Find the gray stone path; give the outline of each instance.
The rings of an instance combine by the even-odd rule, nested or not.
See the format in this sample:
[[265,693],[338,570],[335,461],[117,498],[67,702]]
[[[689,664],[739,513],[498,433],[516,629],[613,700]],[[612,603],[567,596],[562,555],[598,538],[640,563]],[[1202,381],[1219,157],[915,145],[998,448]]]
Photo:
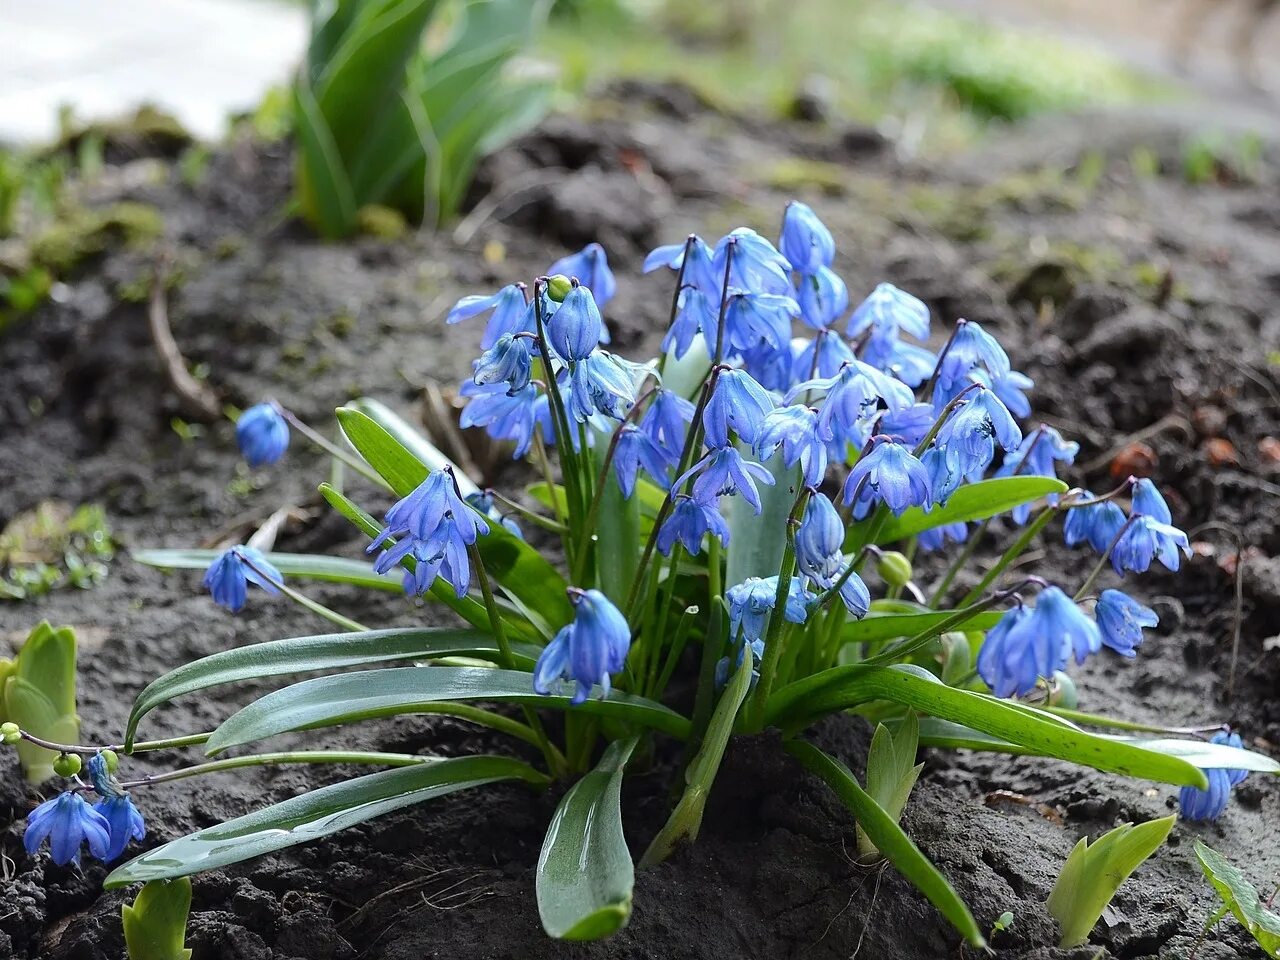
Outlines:
[[119,115],[143,102],[155,103],[173,113],[197,136],[215,139],[225,132],[227,113],[252,107],[271,84],[286,80],[301,56],[306,40],[306,11],[302,5],[258,0],[0,0],[0,142],[38,142],[56,135],[58,107],[69,103],[79,118]]

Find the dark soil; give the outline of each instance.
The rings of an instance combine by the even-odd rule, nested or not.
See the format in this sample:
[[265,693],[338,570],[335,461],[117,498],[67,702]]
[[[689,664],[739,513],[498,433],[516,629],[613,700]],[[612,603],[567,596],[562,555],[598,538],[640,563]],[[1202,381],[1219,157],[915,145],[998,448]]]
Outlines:
[[[172,166],[147,161],[109,170],[98,197],[142,201],[160,209],[177,271],[170,307],[176,340],[228,401],[243,405],[272,393],[315,424],[346,398],[368,392],[413,415],[424,382],[453,383],[468,371],[478,332],[439,322],[455,298],[539,273],[568,246],[604,241],[622,282],[609,314],[619,349],[641,356],[665,323],[669,278],[639,278],[640,259],[650,245],[746,223],[771,233],[787,197],[811,200],[839,239],[838,267],[856,295],[886,278],[926,298],[943,323],[963,315],[989,324],[1036,383],[1036,412],[1083,443],[1074,482],[1106,490],[1115,449],[1142,432],[1148,467],[1200,549],[1179,576],[1150,575],[1131,588],[1163,616],[1134,663],[1103,656],[1078,676],[1082,708],[1171,724],[1233,721],[1261,750],[1280,743],[1280,651],[1265,641],[1280,632],[1279,393],[1270,352],[1280,347],[1280,168],[1274,143],[1250,183],[1224,168],[1220,184],[1186,185],[1178,175],[1182,144],[1200,122],[1099,116],[1043,122],[977,154],[930,165],[903,162],[874,131],[781,125],[713,113],[685,90],[631,86],[590,104],[591,121],[559,117],[487,163],[480,187],[502,192],[547,169],[542,187],[514,195],[462,245],[446,234],[326,246],[279,222],[289,167],[286,148],[236,143],[216,155],[203,182],[191,187]],[[854,865],[852,820],[826,790],[763,738],[733,744],[697,845],[638,877],[634,918],[621,935],[590,947],[559,944],[542,935],[533,898],[533,866],[555,799],[510,786],[454,795],[240,867],[197,877],[189,940],[198,960],[605,957],[634,958],[930,958],[959,955],[958,937],[895,871]],[[103,503],[125,547],[190,545],[229,534],[287,504],[308,504],[323,464],[298,444],[281,468],[244,473],[227,423],[184,441],[172,425],[179,408],[162,378],[140,301],[156,252],[118,251],[87,268],[66,293],[0,341],[0,522],[46,498]],[[992,945],[1007,957],[1187,957],[1215,903],[1190,850],[1198,836],[1222,851],[1268,891],[1280,880],[1280,787],[1255,774],[1215,826],[1177,825],[1168,845],[1123,888],[1085,949],[1061,952],[1043,902],[1072,844],[1121,822],[1165,815],[1176,791],[1044,761],[928,751],[926,772],[905,814],[905,828],[955,883],[985,928],[1007,909],[1016,920]],[[79,628],[85,739],[114,739],[140,687],[178,663],[241,643],[324,630],[290,604],[256,595],[238,618],[214,607],[192,574],[165,575],[120,557],[102,586],[0,607],[0,641],[17,642],[40,617]],[[21,851],[22,819],[34,801],[9,752],[0,752],[0,956],[119,960],[121,893],[101,893],[102,866],[65,870]],[[142,798],[154,844],[348,773],[293,769],[219,776],[155,787]],[[453,754],[507,748],[457,721],[419,716],[343,730],[342,741],[361,748]],[[249,684],[175,702],[146,720],[146,737],[207,729],[267,687]],[[638,853],[661,821],[668,785],[658,769],[627,778],[628,833]],[[318,511],[281,535],[280,548],[355,554],[361,543],[341,521]],[[316,596],[375,626],[444,616],[437,611],[318,586]],[[862,722],[839,718],[813,734],[858,770],[869,738]],[[1053,537],[1025,568],[1073,583],[1087,561]],[[1231,920],[1198,949],[1202,960],[1260,955]],[[1154,152],[1165,172],[1142,180],[1128,162],[1138,146]],[[161,770],[159,760],[137,759],[130,772]],[[1243,588],[1236,645],[1236,575]]]

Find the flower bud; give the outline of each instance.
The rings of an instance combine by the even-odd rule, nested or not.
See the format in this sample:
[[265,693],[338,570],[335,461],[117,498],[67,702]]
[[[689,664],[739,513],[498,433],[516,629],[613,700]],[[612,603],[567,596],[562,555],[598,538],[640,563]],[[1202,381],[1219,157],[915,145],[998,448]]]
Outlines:
[[910,560],[902,553],[895,551],[888,551],[881,554],[877,563],[877,571],[882,580],[891,587],[902,587],[912,580],[913,570]]
[[114,750],[105,749],[100,752],[106,766],[107,773],[115,773],[118,767],[119,761],[118,756]]
[[555,302],[563,302],[565,298],[574,286],[569,278],[561,274],[558,274],[547,278],[546,290],[548,297]]
[[6,722],[0,725],[0,739],[6,744],[15,744],[21,741],[21,734],[19,726],[15,723],[11,722]]
[[78,754],[71,754],[63,753],[53,762],[53,770],[56,775],[63,777],[72,777],[79,773],[82,767],[82,761]]
[[1069,709],[1075,709],[1078,705],[1078,694],[1076,686],[1071,677],[1064,672],[1060,670],[1054,673],[1048,692],[1048,705]]

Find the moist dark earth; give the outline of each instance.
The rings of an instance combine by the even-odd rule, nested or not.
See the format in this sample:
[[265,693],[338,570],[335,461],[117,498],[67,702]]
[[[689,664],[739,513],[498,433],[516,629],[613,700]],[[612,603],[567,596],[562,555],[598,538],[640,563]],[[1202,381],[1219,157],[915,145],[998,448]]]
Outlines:
[[[621,284],[607,314],[620,352],[647,357],[666,323],[671,277],[639,275],[643,252],[695,230],[712,238],[741,223],[773,234],[787,198],[809,200],[837,236],[837,267],[857,297],[887,279],[926,299],[941,330],[960,315],[989,325],[1036,384],[1034,413],[1083,444],[1068,481],[1102,491],[1132,469],[1153,476],[1198,547],[1179,575],[1149,574],[1128,587],[1162,616],[1134,662],[1105,655],[1077,673],[1082,709],[1177,725],[1231,721],[1263,752],[1280,742],[1280,566],[1280,391],[1273,352],[1280,344],[1280,154],[1271,142],[1247,171],[1224,163],[1209,183],[1185,182],[1183,146],[1213,118],[1111,114],[1041,120],[962,156],[909,161],[872,129],[768,122],[718,113],[681,88],[626,85],[593,99],[582,118],[556,117],[485,163],[476,192],[502,201],[459,231],[324,246],[287,222],[288,146],[235,141],[220,149],[198,183],[154,157],[110,168],[92,198],[154,204],[167,226],[158,248],[112,251],[71,279],[64,295],[0,339],[0,522],[46,498],[104,504],[123,548],[100,587],[0,606],[0,645],[18,642],[41,617],[80,629],[84,740],[114,741],[136,693],[157,674],[193,658],[254,641],[326,631],[324,621],[260,593],[234,618],[210,602],[194,573],[163,574],[130,560],[127,549],[235,540],[281,506],[298,505],[304,518],[281,531],[278,549],[357,555],[363,541],[313,500],[327,466],[296,440],[283,465],[250,474],[240,463],[227,421],[185,439],[172,426],[181,409],[164,380],[139,298],[162,251],[175,263],[169,302],[174,337],[225,402],[242,406],[273,394],[311,423],[331,429],[333,407],[366,392],[417,418],[424,384],[452,385],[468,372],[480,330],[441,323],[455,298],[540,274],[553,259],[593,239],[606,244]],[[697,844],[637,878],[634,918],[617,937],[589,946],[552,942],[541,933],[533,896],[533,866],[557,796],[506,786],[449,796],[289,851],[196,878],[188,942],[198,960],[400,958],[937,958],[966,952],[938,913],[892,869],[856,866],[849,814],[767,736],[733,743]],[[1043,901],[1076,839],[1171,811],[1176,789],[1038,760],[931,751],[903,825],[956,885],[985,930],[1007,909],[1016,919],[991,945],[1007,957],[1253,957],[1262,953],[1232,919],[1195,946],[1215,902],[1190,849],[1196,837],[1221,850],[1268,893],[1280,880],[1280,784],[1253,774],[1216,825],[1178,824],[1166,846],[1123,887],[1085,947],[1062,952]],[[120,892],[101,893],[102,865],[67,870],[21,850],[22,818],[43,792],[27,789],[11,751],[0,752],[0,957],[121,959]],[[154,844],[354,772],[289,768],[212,776],[138,791]],[[411,717],[280,741],[451,755],[511,747],[450,718]],[[145,738],[206,730],[268,686],[247,684],[177,701],[144,721]],[[624,804],[628,835],[637,855],[663,820],[670,771],[660,763],[628,775]],[[312,594],[372,626],[446,620],[442,611],[319,585]],[[1019,569],[1075,584],[1092,558],[1065,549],[1056,528]],[[870,731],[859,719],[835,718],[812,734],[860,771]],[[1000,550],[995,536],[960,580],[971,585]],[[486,482],[520,483],[501,458],[485,462]],[[129,773],[159,772],[172,759],[128,759]],[[385,509],[386,497],[353,484],[368,507]],[[925,563],[917,575],[927,585],[939,571]]]

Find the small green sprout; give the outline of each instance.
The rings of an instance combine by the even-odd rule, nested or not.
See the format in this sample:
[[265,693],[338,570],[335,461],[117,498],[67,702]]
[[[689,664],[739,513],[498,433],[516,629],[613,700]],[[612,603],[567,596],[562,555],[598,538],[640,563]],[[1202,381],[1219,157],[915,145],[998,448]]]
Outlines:
[[[867,792],[895,823],[899,820],[911,792],[923,768],[923,764],[915,764],[919,737],[919,723],[915,713],[909,709],[893,734],[884,724],[878,725],[874,733],[867,760]],[[859,825],[857,832],[857,847],[860,860],[867,862],[883,859],[880,852]]]
[[192,951],[184,946],[187,925],[192,896],[191,881],[186,876],[171,880],[154,880],[145,884],[132,905],[124,904],[121,911],[125,939],[129,960],[190,960]]
[[989,939],[993,939],[997,933],[1005,932],[1011,928],[1015,919],[1013,912],[1009,911],[1004,911],[996,920],[993,924],[989,935]]
[[[0,695],[0,717],[4,718],[6,725],[0,732],[6,742],[13,742],[14,727],[54,742],[73,743],[78,739],[80,722],[76,709],[76,636],[70,627],[52,628],[48,622],[41,622],[31,633],[13,661],[0,661],[0,680],[4,681]],[[29,782],[40,783],[57,773],[64,776],[74,775],[76,769],[67,774],[57,770],[59,754],[19,738],[16,744],[20,760]]]
[[1251,935],[1267,955],[1274,958],[1280,957],[1280,916],[1268,909],[1269,903],[1264,906],[1255,887],[1249,882],[1241,871],[1230,863],[1220,854],[1197,839],[1194,848],[1206,877],[1224,904],[1206,922],[1206,932],[1222,920],[1227,913],[1232,913]]

